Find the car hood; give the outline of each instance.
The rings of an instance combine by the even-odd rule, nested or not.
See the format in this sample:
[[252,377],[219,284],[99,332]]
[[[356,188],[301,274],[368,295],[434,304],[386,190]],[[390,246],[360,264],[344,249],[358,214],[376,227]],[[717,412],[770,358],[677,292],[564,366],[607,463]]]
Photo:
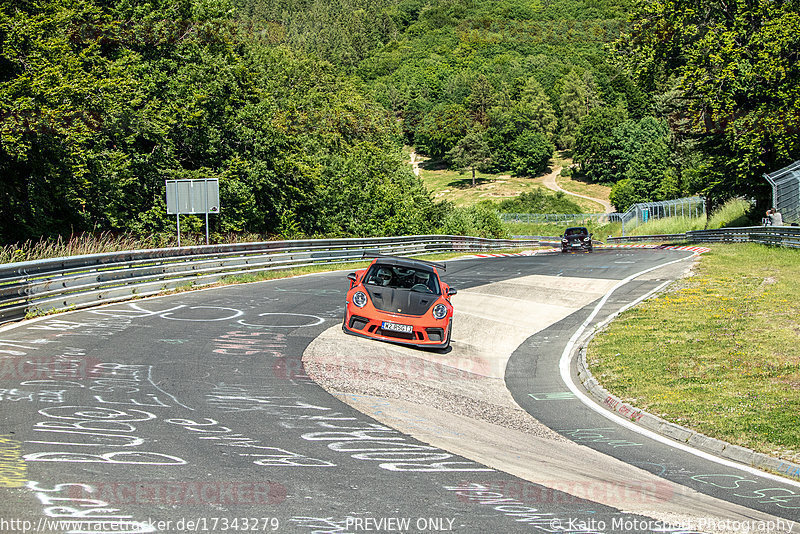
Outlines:
[[420,316],[426,313],[429,308],[439,299],[438,295],[403,289],[394,289],[383,287],[374,287],[364,286],[368,293],[375,308],[386,312]]

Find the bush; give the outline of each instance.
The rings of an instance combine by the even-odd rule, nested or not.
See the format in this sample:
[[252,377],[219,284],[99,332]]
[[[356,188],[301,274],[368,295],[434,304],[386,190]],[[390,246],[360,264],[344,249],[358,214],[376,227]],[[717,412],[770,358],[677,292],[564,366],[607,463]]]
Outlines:
[[538,189],[531,192],[525,192],[512,199],[507,199],[500,202],[497,207],[498,211],[505,213],[564,213],[573,214],[582,213],[582,209],[574,202],[569,199],[566,194],[560,191],[559,192],[551,193],[542,189]]
[[616,183],[612,187],[609,197],[610,201],[619,212],[624,212],[634,204],[651,201],[650,191],[647,182],[635,179],[623,179]]
[[438,233],[449,235],[460,235],[490,238],[507,238],[507,233],[496,211],[488,206],[479,204],[474,206],[466,207],[453,207],[445,213]]

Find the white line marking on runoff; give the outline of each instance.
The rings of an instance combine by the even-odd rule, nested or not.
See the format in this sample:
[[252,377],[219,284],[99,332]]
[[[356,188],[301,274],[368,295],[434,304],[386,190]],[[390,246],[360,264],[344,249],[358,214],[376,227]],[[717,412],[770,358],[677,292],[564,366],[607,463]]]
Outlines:
[[181,321],[198,322],[225,321],[244,315],[243,311],[232,308],[212,306],[193,306],[188,308],[189,310],[202,309],[211,309],[228,310],[235,313],[232,315],[225,317],[210,319],[190,319],[175,317],[171,317],[172,312],[160,313],[159,317],[169,320]]
[[311,321],[304,324],[285,325],[267,324],[254,324],[248,323],[242,320],[236,322],[244,326],[276,328],[298,328],[316,326],[323,323],[326,319],[313,315],[307,314],[279,312],[269,312],[267,313],[262,313],[258,315],[259,317],[270,316],[280,316],[303,317],[311,319]]
[[[682,258],[640,271],[621,280],[605,294],[584,322],[573,334],[562,353],[559,363],[560,374],[563,381],[582,403],[592,410],[616,424],[663,444],[689,453],[709,461],[728,467],[740,470],[756,476],[800,487],[800,482],[768,473],[755,468],[724,459],[675,441],[671,439],[639,426],[632,422],[604,408],[585,395],[572,380],[570,373],[570,366],[575,345],[591,322],[614,292],[634,279],[649,272],[688,259]],[[667,284],[668,281],[646,295],[624,307],[620,311],[634,305]]]
[[153,381],[152,376],[152,366],[148,366],[147,379],[150,384],[157,390],[163,393],[172,399],[176,403],[181,406],[191,411],[194,411],[194,408],[189,407],[182,403],[174,396],[161,388]]

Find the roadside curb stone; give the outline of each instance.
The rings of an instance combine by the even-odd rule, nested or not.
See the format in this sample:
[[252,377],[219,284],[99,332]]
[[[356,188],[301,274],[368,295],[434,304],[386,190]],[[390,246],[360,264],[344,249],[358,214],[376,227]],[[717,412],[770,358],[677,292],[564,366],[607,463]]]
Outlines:
[[626,403],[603,388],[589,370],[586,360],[586,346],[593,335],[586,339],[577,347],[577,376],[584,388],[595,401],[618,415],[660,435],[665,436],[705,452],[742,464],[777,473],[790,479],[800,480],[800,464],[786,461],[711,437],[702,434],[690,429],[665,420]]

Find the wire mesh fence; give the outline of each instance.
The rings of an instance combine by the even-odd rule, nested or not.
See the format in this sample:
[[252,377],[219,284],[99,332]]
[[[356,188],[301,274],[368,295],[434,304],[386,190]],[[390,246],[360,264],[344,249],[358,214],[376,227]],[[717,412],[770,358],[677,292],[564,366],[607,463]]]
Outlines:
[[527,213],[499,213],[502,222],[513,223],[533,223],[537,224],[556,223],[585,224],[590,223],[601,224],[605,224],[619,219],[619,214],[615,213],[579,214],[559,214]]
[[634,204],[623,214],[621,214],[620,219],[623,224],[623,235],[633,227],[654,220],[665,218],[698,218],[706,216],[706,205],[704,197],[688,197],[684,198],[655,202],[641,203]]
[[772,173],[766,174],[764,176],[772,187],[772,206],[781,213],[784,223],[796,223],[800,222],[800,160],[799,160],[790,165]]
[[556,223],[583,224],[591,223],[600,224],[605,224],[613,222],[623,222],[623,235],[625,230],[649,221],[669,217],[697,218],[706,216],[706,206],[704,197],[688,197],[684,198],[655,202],[641,203],[635,204],[624,213],[567,214],[539,213],[500,213],[500,219],[506,223],[533,223],[537,224]]

